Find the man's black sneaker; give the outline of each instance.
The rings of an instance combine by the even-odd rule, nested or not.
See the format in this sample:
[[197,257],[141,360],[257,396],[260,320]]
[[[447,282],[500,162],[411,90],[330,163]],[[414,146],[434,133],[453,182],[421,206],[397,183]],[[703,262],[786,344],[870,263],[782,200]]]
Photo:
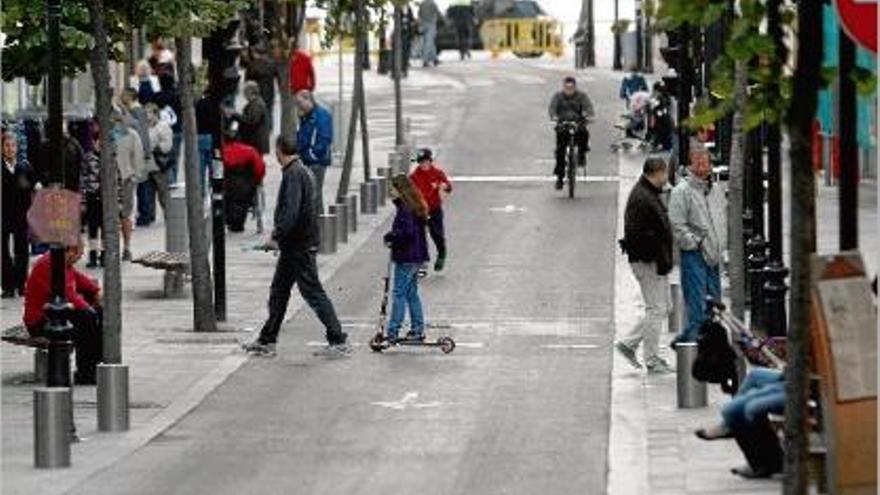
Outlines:
[[264,343],[258,340],[254,341],[249,343],[242,343],[242,349],[250,354],[268,357],[276,356],[276,343]]
[[558,177],[555,183],[555,189],[557,190],[561,190],[563,187],[563,179],[562,177]]
[[578,166],[581,167],[585,167],[586,165],[586,156],[584,155],[578,157]]
[[445,257],[438,257],[434,265],[434,270],[435,272],[439,272],[443,270],[445,263]]
[[405,340],[413,342],[422,342],[425,340],[425,336],[423,332],[408,331],[405,337]]
[[14,298],[15,294],[14,290],[3,290],[1,296],[0,294],[0,298],[7,299]]

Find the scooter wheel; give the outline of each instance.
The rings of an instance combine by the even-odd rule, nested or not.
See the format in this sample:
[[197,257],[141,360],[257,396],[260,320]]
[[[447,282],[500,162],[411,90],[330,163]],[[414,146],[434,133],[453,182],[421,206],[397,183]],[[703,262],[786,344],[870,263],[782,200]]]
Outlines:
[[453,352],[456,346],[455,341],[451,337],[445,336],[438,339],[438,342],[440,346],[441,351],[445,354],[449,354],[449,353]]
[[382,336],[378,334],[372,338],[369,343],[369,346],[372,351],[381,353],[385,348]]

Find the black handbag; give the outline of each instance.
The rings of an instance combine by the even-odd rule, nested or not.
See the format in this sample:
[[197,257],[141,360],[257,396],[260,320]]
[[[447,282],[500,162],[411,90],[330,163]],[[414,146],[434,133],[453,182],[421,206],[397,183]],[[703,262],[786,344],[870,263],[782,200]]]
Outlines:
[[720,384],[723,391],[729,394],[734,394],[738,387],[738,374],[736,365],[737,355],[728,340],[727,332],[721,324],[711,319],[707,319],[702,323],[697,340],[697,356],[693,364],[691,372],[694,378],[703,382]]

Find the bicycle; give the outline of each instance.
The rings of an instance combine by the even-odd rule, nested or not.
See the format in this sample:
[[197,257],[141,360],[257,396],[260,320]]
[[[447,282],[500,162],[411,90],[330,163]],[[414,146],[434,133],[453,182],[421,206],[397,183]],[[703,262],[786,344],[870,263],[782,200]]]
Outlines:
[[[567,137],[565,157],[565,177],[568,183],[568,192],[569,198],[574,198],[576,178],[576,173],[578,165],[577,158],[579,152],[575,137],[581,126],[586,126],[587,121],[566,121],[558,122],[556,126],[557,130],[560,129],[567,133]],[[583,168],[584,177],[586,177],[586,163],[584,163]]]

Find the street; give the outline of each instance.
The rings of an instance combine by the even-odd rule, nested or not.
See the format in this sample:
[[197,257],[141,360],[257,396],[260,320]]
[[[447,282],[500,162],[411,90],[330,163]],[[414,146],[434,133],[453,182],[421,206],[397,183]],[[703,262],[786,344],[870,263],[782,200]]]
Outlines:
[[[548,181],[552,167],[552,129],[545,110],[564,73],[534,62],[508,60],[443,65],[437,71],[464,84],[464,91],[425,91],[434,112],[450,112],[453,120],[433,136],[419,136],[419,145],[432,146],[453,180],[461,178],[446,208],[450,255],[446,271],[423,279],[422,294],[431,337],[449,334],[460,344],[454,354],[444,355],[435,349],[405,348],[375,355],[364,345],[374,332],[388,253],[380,241],[390,222],[379,228],[326,285],[352,342],[358,345],[350,359],[330,360],[310,355],[324,333],[310,311],[301,309],[284,325],[276,359],[252,358],[181,421],[138,451],[77,487],[73,493],[92,494],[216,493],[439,494],[476,493],[603,493],[606,485],[617,212],[617,157],[607,150],[616,132],[611,125],[620,108],[614,82],[582,83],[598,108],[587,172],[594,179],[579,183],[574,201],[567,198]],[[253,307],[233,309],[263,313],[269,279],[264,292],[253,295]],[[604,72],[592,72],[590,78],[605,78]]]

